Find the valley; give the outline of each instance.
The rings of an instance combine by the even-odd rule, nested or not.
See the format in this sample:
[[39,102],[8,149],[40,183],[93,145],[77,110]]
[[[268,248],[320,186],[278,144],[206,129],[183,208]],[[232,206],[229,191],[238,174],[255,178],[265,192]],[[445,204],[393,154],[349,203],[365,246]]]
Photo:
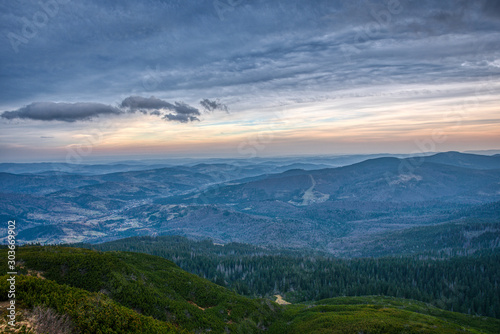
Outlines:
[[[500,316],[499,283],[500,215],[500,157],[447,152],[420,157],[417,165],[414,157],[328,157],[255,160],[191,161],[181,163],[161,162],[74,166],[55,164],[0,164],[0,217],[16,221],[18,249],[18,285],[21,310],[19,333],[30,328],[37,334],[44,328],[35,326],[43,315],[68,333],[94,333],[96,328],[107,329],[111,333],[262,333],[322,333],[326,327],[333,333],[371,332],[390,333],[497,333]],[[6,230],[0,235],[6,243]]]
[[326,0],[147,0],[78,1],[60,0],[0,1],[0,75],[0,334],[500,334],[500,0],[453,1],[367,0],[338,1]]
[[[155,235],[181,235],[196,239],[210,238],[219,243],[241,242],[259,245],[276,245],[293,249],[312,248],[343,257],[350,257],[419,252],[410,245],[413,234],[426,233],[426,228],[448,226],[453,230],[464,230],[451,235],[464,243],[451,242],[453,248],[473,250],[485,247],[498,248],[498,207],[500,199],[500,157],[455,153],[451,152],[422,157],[410,174],[400,171],[409,167],[412,158],[376,158],[336,168],[322,168],[328,162],[339,163],[338,159],[310,159],[307,167],[316,169],[293,169],[281,172],[285,168],[303,166],[299,160],[271,161],[229,161],[165,167],[150,170],[140,165],[140,170],[99,174],[106,168],[74,167],[73,172],[92,170],[95,174],[75,174],[44,170],[36,174],[23,173],[28,166],[17,167],[23,174],[1,173],[0,216],[21,221],[19,235],[20,242],[43,243],[103,242],[132,236]],[[469,220],[469,212],[480,212],[490,202],[493,207]],[[475,248],[479,237],[488,239],[489,247],[483,239],[480,248]],[[107,170],[124,169],[122,164],[109,166]],[[0,168],[12,171],[13,167],[9,165]],[[464,232],[470,228],[474,233]]]

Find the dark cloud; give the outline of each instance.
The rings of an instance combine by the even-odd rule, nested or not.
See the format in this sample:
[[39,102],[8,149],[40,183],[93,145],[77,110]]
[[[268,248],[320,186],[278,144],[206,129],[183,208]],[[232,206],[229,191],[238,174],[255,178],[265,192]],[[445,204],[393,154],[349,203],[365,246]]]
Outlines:
[[1,114],[1,117],[7,119],[26,119],[48,121],[58,121],[71,122],[89,120],[101,115],[116,115],[122,113],[120,109],[107,105],[99,103],[65,103],[43,102],[35,102],[14,111],[6,111]]
[[228,108],[225,104],[221,103],[218,99],[216,100],[214,100],[204,99],[200,101],[200,103],[205,110],[211,112],[217,110],[228,112]]
[[165,119],[169,121],[177,121],[181,123],[186,123],[192,121],[190,122],[196,121],[200,121],[197,117],[193,116],[190,116],[186,114],[179,114],[175,115],[170,113],[171,114],[168,114],[164,115],[163,119]]
[[[123,100],[119,107],[115,107],[99,103],[66,103],[44,102],[35,102],[16,110],[3,112],[0,117],[11,120],[14,119],[24,119],[48,121],[59,121],[70,122],[90,120],[101,115],[115,115],[138,111],[142,113],[157,116],[170,121],[177,121],[184,123],[191,121],[200,121],[196,116],[201,115],[199,110],[183,102],[176,102],[172,103],[153,97],[147,98],[139,96],[130,96]],[[171,111],[167,114],[166,110]]]
[[486,0],[483,7],[486,14],[493,17],[500,18],[500,1],[496,0]]
[[186,104],[183,102],[175,102],[175,104],[171,110],[172,110],[178,113],[178,114],[187,115],[200,115],[200,113],[198,109],[190,106]]
[[[265,100],[266,93],[285,99],[299,95],[310,95],[311,100],[325,93],[380,83],[385,79],[401,83],[416,82],[423,83],[446,79],[450,83],[471,79],[471,70],[465,71],[459,64],[479,58],[494,62],[498,57],[497,42],[500,29],[500,2],[496,0],[389,1],[383,0],[333,1],[329,0],[245,1],[229,1],[233,6],[218,8],[213,1],[192,1],[170,0],[146,2],[127,0],[107,2],[90,0],[82,2],[71,1],[61,5],[44,26],[34,26],[33,14],[44,13],[43,1],[6,1],[0,12],[0,33],[4,38],[0,54],[0,99],[6,106],[27,104],[42,95],[57,101],[62,96],[90,96],[97,101],[111,100],[125,92],[148,96],[165,92],[179,92],[178,102],[196,96],[218,96],[225,100],[244,101],[250,105],[273,106],[272,98]],[[153,97],[130,96],[121,103],[120,109],[144,112],[162,117],[165,113],[197,115],[191,109]],[[199,109],[208,111],[223,108],[206,99]],[[244,102],[230,107],[238,112]],[[480,73],[486,79],[495,73]],[[429,72],[420,71],[421,66],[428,66]]]
[[139,96],[130,96],[123,100],[121,104],[121,108],[128,108],[133,111],[138,110],[152,110],[165,109],[174,110],[175,106],[168,102],[157,98],[153,96],[147,98]]
[[[147,98],[139,96],[130,96],[123,100],[121,104],[121,107],[133,112],[138,111],[145,113],[148,111],[150,115],[163,116],[162,118],[170,121],[177,121],[184,123],[191,121],[200,121],[196,116],[200,116],[200,111],[197,109],[183,102],[174,102],[173,104],[167,101],[159,99],[153,96]],[[170,113],[166,114],[165,109],[175,113]]]
[[196,121],[200,121],[199,117],[195,117],[200,115],[199,110],[182,102],[174,102],[174,104],[170,110],[175,111],[175,114],[170,113],[163,116],[163,119],[170,121],[177,121],[183,123],[191,122]]

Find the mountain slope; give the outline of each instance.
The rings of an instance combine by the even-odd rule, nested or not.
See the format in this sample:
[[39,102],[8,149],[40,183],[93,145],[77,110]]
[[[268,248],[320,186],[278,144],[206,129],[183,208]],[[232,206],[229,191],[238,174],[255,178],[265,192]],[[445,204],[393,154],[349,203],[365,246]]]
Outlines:
[[[500,169],[490,170],[479,170],[428,162],[424,160],[422,164],[412,167],[407,159],[387,158],[378,158],[343,167],[310,171],[298,170],[292,170],[279,174],[270,175],[264,178],[239,184],[223,186],[208,191],[201,195],[205,200],[211,203],[223,203],[230,204],[253,201],[277,200],[297,205],[307,205],[329,201],[404,202],[439,200],[462,203],[479,203],[500,200]],[[196,198],[187,196],[179,199],[184,201]]]
[[[405,236],[400,233],[392,233],[393,239],[386,238],[376,239],[372,244],[370,238],[363,239],[367,244],[359,250],[356,248],[350,252],[358,251],[366,258],[341,259],[302,250],[284,250],[232,243],[221,246],[209,240],[195,241],[176,236],[150,237],[134,237],[101,244],[84,246],[99,251],[135,251],[159,256],[173,261],[183,269],[216,282],[222,282],[226,286],[248,296],[262,296],[271,297],[279,293],[289,302],[303,302],[341,296],[382,295],[420,300],[445,309],[500,318],[500,288],[497,283],[500,271],[500,257],[497,244],[496,250],[488,250],[492,242],[499,243],[498,224],[495,231],[493,224],[478,223],[469,227],[458,224],[449,228],[450,223],[436,226],[435,236],[430,228],[423,231],[413,230]],[[387,255],[392,253],[399,254],[409,254],[413,255],[374,258],[369,256]],[[353,246],[345,245],[347,251]],[[488,301],[483,296],[490,296]]]
[[238,295],[224,288],[182,270],[171,262],[157,257],[143,254],[118,252],[104,253],[80,249],[59,247],[23,247],[18,250],[17,255],[20,273],[38,272],[45,278],[61,284],[65,284],[92,292],[99,292],[108,296],[118,303],[139,313],[180,326],[191,331],[203,331],[210,330],[221,333],[227,328],[232,331],[242,330],[249,333],[259,331],[259,327],[268,325],[278,308],[269,301],[249,299]]
[[[498,328],[499,320],[482,317],[480,322],[474,317],[440,310],[421,303],[400,299],[383,299],[371,296],[367,304],[354,298],[343,298],[341,302],[329,300],[316,303],[321,305],[298,305],[280,306],[268,300],[246,298],[182,270],[170,261],[148,255],[123,252],[99,252],[74,248],[29,246],[18,248],[17,253],[19,274],[16,280],[17,306],[25,314],[29,314],[31,308],[38,307],[45,311],[52,310],[69,320],[70,333],[183,333],[187,331],[197,333],[205,332],[222,333],[318,333],[385,332],[430,333],[495,333],[490,328]],[[0,282],[0,302],[6,299],[9,286],[4,275]],[[7,271],[6,264],[2,261],[0,268],[3,272]],[[6,249],[0,251],[0,256],[6,256]]]
[[500,169],[500,155],[495,155],[491,156],[483,155],[472,154],[462,153],[451,151],[449,152],[445,152],[425,157],[424,160],[428,162],[438,163],[448,165],[473,169]]
[[500,320],[485,321],[483,317],[473,317],[457,313],[441,310],[424,303],[396,298],[389,298],[378,296],[370,296],[366,297],[344,297],[322,300],[308,306],[295,305],[286,309],[283,320],[275,322],[268,333],[288,333],[292,334],[309,333],[382,333],[386,334],[397,333],[496,333],[500,325]]
[[[428,157],[402,159],[387,157],[368,160],[349,166],[308,171],[295,169],[278,174],[265,174],[233,180],[239,176],[249,176],[259,172],[279,169],[276,165],[250,162],[240,166],[225,163],[203,164],[97,175],[19,175],[0,173],[0,192],[0,217],[20,221],[18,232],[20,242],[99,242],[140,235],[183,235],[195,238],[211,238],[223,243],[234,241],[285,247],[308,247],[349,257],[360,253],[342,249],[356,243],[355,248],[367,243],[361,239],[373,239],[383,234],[391,235],[395,231],[447,222],[465,217],[467,209],[473,206],[500,201],[500,169],[471,169],[471,164],[480,165],[484,159],[489,161],[495,157],[478,156],[449,152]],[[485,207],[478,220],[497,209]],[[0,231],[0,238],[6,237],[6,231]]]
[[[181,329],[170,323],[157,320],[151,317],[142,315],[129,308],[120,305],[102,293],[92,293],[86,290],[60,284],[53,281],[29,276],[21,275],[16,278],[16,292],[17,312],[16,321],[20,324],[13,328],[9,325],[0,323],[0,330],[4,333],[27,333],[22,330],[23,325],[36,330],[29,333],[77,333],[135,333],[139,334],[146,333],[188,333],[188,331]],[[0,290],[4,296],[8,290],[7,281],[8,276],[1,276]],[[57,321],[57,316],[51,319],[48,315],[55,310],[61,316],[67,319],[64,325]],[[31,308],[41,308],[41,317],[33,319],[29,316]]]

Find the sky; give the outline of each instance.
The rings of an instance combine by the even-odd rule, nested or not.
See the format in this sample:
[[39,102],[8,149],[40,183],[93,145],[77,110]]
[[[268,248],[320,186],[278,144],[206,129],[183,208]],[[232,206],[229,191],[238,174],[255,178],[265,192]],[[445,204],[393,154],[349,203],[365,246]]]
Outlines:
[[312,154],[407,153],[500,149],[500,2],[492,0],[460,1],[391,0],[375,1],[268,0],[154,1],[111,0],[107,1],[47,0],[35,1],[13,0],[0,3],[0,162],[53,161],[79,162],[102,157],[121,159],[128,157],[227,157],[242,158]]

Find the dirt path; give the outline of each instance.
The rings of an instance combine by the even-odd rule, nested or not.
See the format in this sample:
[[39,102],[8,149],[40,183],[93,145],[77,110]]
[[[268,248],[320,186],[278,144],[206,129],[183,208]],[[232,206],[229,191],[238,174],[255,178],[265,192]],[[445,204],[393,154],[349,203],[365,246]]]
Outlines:
[[303,196],[303,200],[302,205],[307,205],[315,199],[315,197],[313,192],[315,185],[316,187],[316,182],[311,174],[310,176],[312,184],[311,187],[306,190]]
[[302,197],[302,203],[298,204],[304,206],[309,205],[313,203],[321,203],[329,199],[329,195],[328,194],[324,194],[314,190],[315,186],[316,186],[316,182],[314,178],[310,173],[309,175],[312,184],[311,185],[304,193]]
[[287,305],[292,304],[288,302],[283,299],[281,295],[274,295],[277,299],[276,298],[276,303],[278,303],[280,305]]

